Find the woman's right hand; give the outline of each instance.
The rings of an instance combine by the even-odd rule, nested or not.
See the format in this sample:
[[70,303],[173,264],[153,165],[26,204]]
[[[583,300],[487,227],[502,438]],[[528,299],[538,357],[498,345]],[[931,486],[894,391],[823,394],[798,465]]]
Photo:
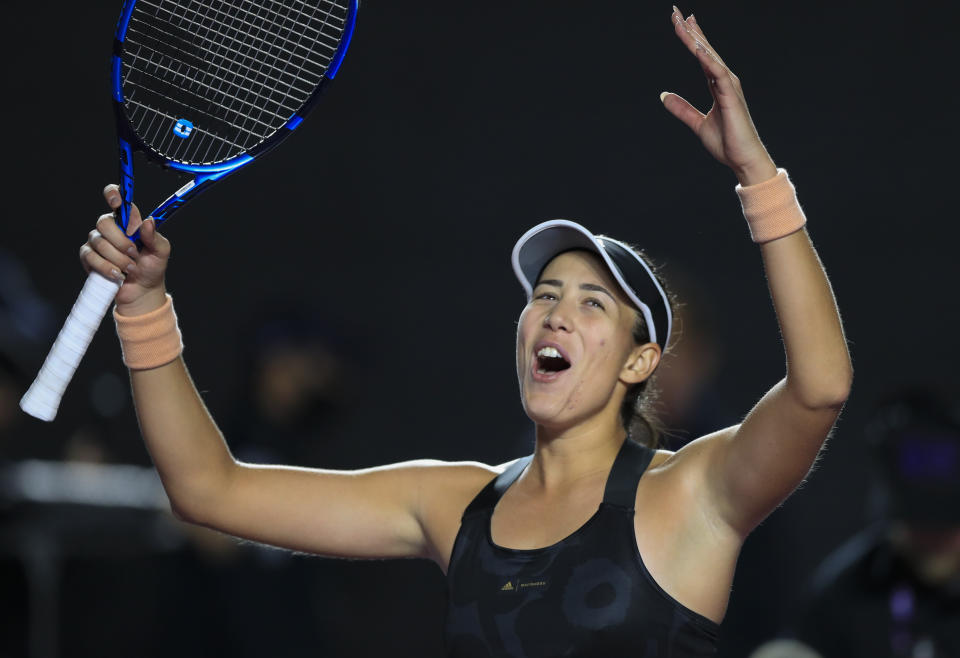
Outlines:
[[127,233],[132,234],[139,228],[142,248],[139,252],[134,244],[115,222],[115,211],[122,205],[118,185],[111,184],[104,188],[103,194],[110,208],[114,211],[100,216],[86,243],[80,248],[80,260],[87,272],[96,271],[105,277],[122,283],[116,298],[118,314],[126,316],[142,315],[158,308],[165,302],[164,276],[171,248],[169,241],[158,232],[151,217],[143,221],[136,206],[132,205]]

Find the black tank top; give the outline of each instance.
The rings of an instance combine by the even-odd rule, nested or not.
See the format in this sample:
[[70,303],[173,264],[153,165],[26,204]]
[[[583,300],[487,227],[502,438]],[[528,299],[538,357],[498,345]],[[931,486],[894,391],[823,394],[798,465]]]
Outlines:
[[518,460],[487,485],[465,509],[448,570],[448,601],[445,637],[448,655],[455,658],[508,657],[514,658],[579,657],[681,658],[711,656],[716,652],[718,625],[678,603],[656,583],[645,567],[638,550],[633,519],[637,485],[654,452],[628,439],[618,453],[607,479],[603,501],[596,513],[577,531],[552,546],[530,550],[509,549],[494,544],[489,526],[496,503],[530,463],[532,455]]

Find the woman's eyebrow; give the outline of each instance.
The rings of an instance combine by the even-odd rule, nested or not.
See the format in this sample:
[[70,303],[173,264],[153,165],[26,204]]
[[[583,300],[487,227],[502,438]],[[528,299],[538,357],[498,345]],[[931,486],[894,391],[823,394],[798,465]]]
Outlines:
[[[594,291],[603,293],[610,297],[612,300],[617,301],[613,294],[603,286],[591,283],[583,283],[578,287],[582,290]],[[535,287],[546,285],[561,288],[563,287],[563,283],[561,280],[553,279],[538,281]]]
[[579,286],[581,290],[588,290],[592,291],[601,292],[605,294],[610,297],[613,301],[617,301],[613,294],[608,290],[604,287],[596,284],[584,283]]
[[555,287],[562,287],[563,283],[561,280],[552,279],[548,280],[540,280],[536,283],[535,287],[542,285],[547,285]]

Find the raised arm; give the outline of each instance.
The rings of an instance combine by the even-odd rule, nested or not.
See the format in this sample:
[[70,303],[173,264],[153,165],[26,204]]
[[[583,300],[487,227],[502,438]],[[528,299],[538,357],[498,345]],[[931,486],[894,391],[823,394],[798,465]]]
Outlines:
[[[460,517],[449,518],[438,501],[449,501],[461,510],[494,473],[476,464],[448,464],[420,461],[350,472],[246,464],[235,461],[194,386],[179,355],[171,361],[148,369],[131,368],[132,391],[142,434],[176,515],[184,520],[211,527],[236,536],[294,550],[325,555],[353,557],[431,557],[443,562]],[[141,230],[143,249],[138,253],[109,214],[101,216],[80,254],[85,269],[124,280],[116,299],[118,320],[158,312],[167,300],[163,278],[171,246],[148,218]],[[120,198],[115,186],[108,186],[104,192],[111,209],[119,206]],[[131,232],[142,224],[135,208],[130,222]]]
[[[705,485],[703,500],[738,533],[744,536],[800,484],[808,472],[848,396],[852,378],[852,367],[833,291],[805,228],[788,224],[786,230],[759,230],[754,226],[786,353],[786,376],[769,390],[740,425],[723,430],[690,445],[691,463],[702,466]],[[740,81],[716,53],[693,16],[685,20],[675,7],[672,17],[677,38],[695,55],[705,74],[714,104],[705,115],[674,93],[661,96],[666,109],[694,131],[711,154],[733,170],[741,184],[739,190],[749,220],[766,221],[767,217],[751,217],[751,205],[774,198],[781,206],[791,190],[783,172],[779,174],[758,135],[748,111]],[[786,212],[802,218],[798,205],[791,209],[788,198]]]

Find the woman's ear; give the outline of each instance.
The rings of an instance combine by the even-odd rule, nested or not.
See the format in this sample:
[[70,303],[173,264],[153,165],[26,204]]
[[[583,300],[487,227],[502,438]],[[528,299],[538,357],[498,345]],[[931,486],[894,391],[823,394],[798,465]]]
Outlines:
[[642,382],[651,376],[659,363],[661,356],[661,350],[659,345],[653,342],[637,346],[632,350],[620,374],[620,379],[628,386]]

